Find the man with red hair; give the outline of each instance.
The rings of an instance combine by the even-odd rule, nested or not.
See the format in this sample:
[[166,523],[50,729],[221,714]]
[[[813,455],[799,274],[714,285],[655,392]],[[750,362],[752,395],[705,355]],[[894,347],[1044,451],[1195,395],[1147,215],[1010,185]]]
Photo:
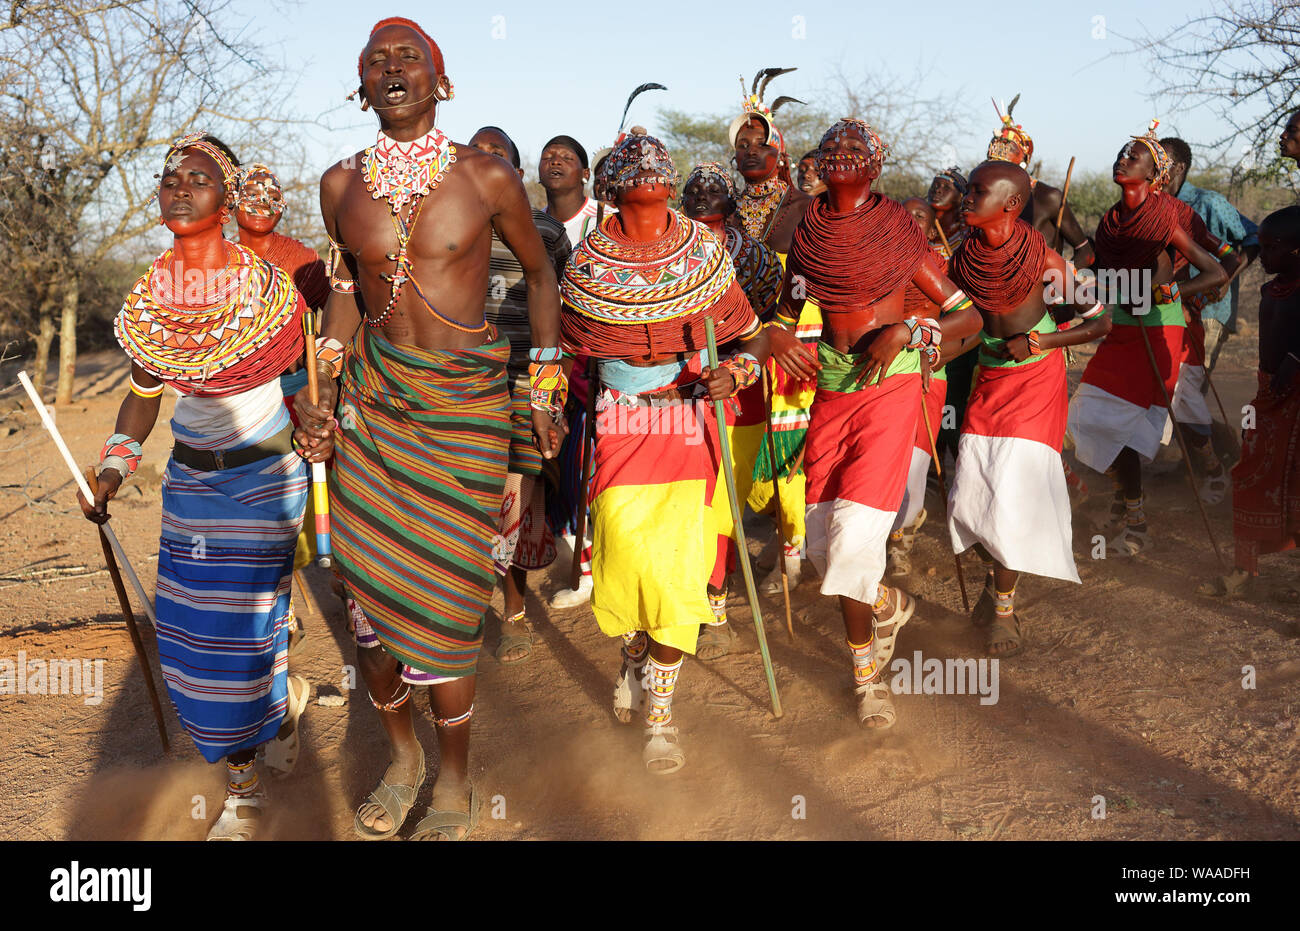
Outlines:
[[425,777],[424,753],[414,730],[410,687],[428,684],[441,759],[429,811],[411,838],[463,840],[475,825],[479,800],[468,778],[468,741],[484,615],[494,587],[493,544],[507,471],[511,411],[506,372],[510,344],[484,318],[493,231],[510,246],[524,272],[531,328],[530,397],[534,434],[544,457],[552,458],[560,447],[565,387],[559,344],[559,303],[555,269],[538,233],[521,179],[507,161],[452,140],[435,128],[436,105],[453,96],[440,49],[410,20],[386,19],[376,25],[359,60],[361,107],[378,111],[381,126],[376,144],[327,170],[321,181],[322,213],[331,242],[332,288],[316,350],[321,383],[319,406],[298,395],[299,441],[310,461],[325,460],[338,442],[331,487],[335,553],[353,599],[360,670],[391,744],[392,762],[379,785],[357,812],[353,830],[366,840],[392,837],[406,819]]

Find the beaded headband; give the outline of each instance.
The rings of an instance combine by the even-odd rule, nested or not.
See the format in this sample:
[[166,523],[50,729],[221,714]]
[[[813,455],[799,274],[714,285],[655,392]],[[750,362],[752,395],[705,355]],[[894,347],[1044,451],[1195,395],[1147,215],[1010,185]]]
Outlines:
[[[266,164],[255,163],[238,171],[238,178],[235,195],[236,206],[246,210],[250,207],[262,206],[270,210],[272,216],[284,213],[286,205],[283,199],[283,189],[278,177]],[[280,200],[273,200],[271,196],[273,191],[281,194]],[[260,176],[257,180],[253,180],[254,176]]]
[[842,118],[830,127],[822,137],[818,146],[819,159],[825,157],[820,153],[827,143],[839,139],[851,131],[857,131],[868,146],[867,158],[869,162],[879,165],[883,163],[887,155],[889,146],[883,143],[880,137],[865,120],[854,118]]
[[227,203],[233,202],[239,171],[228,155],[220,148],[204,138],[209,133],[197,131],[185,135],[175,140],[168,149],[163,171],[177,171],[184,156],[180,154],[186,149],[196,149],[210,156],[216,163],[223,174],[223,185],[227,193]]
[[684,183],[683,188],[687,187],[696,180],[706,183],[715,179],[721,182],[727,195],[733,202],[737,200],[738,194],[734,181],[729,171],[721,164],[717,162],[706,162],[698,165],[694,168]]
[[1160,119],[1152,119],[1148,127],[1147,133],[1141,136],[1131,136],[1132,140],[1146,146],[1152,157],[1157,173],[1152,185],[1159,186],[1167,182],[1172,164],[1172,159],[1160,143],[1156,134]]
[[960,194],[964,195],[968,188],[968,180],[960,171],[958,167],[954,166],[936,172],[935,178],[943,177],[948,179],[954,186]]
[[[675,190],[680,179],[666,146],[658,139],[648,135],[629,133],[618,142],[610,154],[601,171],[607,187],[613,191],[617,191],[640,185],[661,184]],[[637,177],[644,172],[653,172],[645,177]]]
[[[798,69],[773,67],[759,70],[754,77],[750,91],[742,100],[742,113],[733,120],[729,128],[729,141],[734,148],[739,131],[751,120],[757,120],[765,129],[764,145],[774,144],[781,153],[785,154],[785,142],[782,134],[773,121],[774,112],[787,103],[804,103],[803,101],[787,96],[780,96],[769,106],[762,98],[771,79]],[[741,83],[743,94],[744,85],[742,76]]]

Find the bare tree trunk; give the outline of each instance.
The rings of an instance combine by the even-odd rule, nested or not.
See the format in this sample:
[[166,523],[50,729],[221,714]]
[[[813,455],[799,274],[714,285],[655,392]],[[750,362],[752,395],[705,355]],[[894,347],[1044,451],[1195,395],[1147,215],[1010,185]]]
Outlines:
[[43,392],[48,369],[50,350],[55,331],[54,316],[55,293],[52,288],[47,291],[40,305],[38,317],[39,327],[36,336],[36,349],[32,372],[32,379],[39,392]]
[[65,280],[62,298],[62,314],[60,338],[59,371],[55,401],[55,405],[66,405],[72,403],[76,361],[77,312],[79,303],[79,282],[75,271],[70,271]]

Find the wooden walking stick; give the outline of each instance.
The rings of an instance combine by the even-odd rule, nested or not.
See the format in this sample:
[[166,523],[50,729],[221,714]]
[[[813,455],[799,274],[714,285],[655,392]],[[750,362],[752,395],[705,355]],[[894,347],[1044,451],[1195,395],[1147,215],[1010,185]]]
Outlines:
[[[732,466],[730,442],[726,429],[726,418],[722,401],[714,401],[713,406],[718,427],[721,458],[720,464],[727,490],[735,529],[735,540],[755,626],[775,718],[781,718],[783,713],[766,640],[760,606],[752,573]],[[705,322],[709,368],[715,371],[718,367],[718,357],[713,319],[706,315]]]
[[[1173,431],[1179,446],[1186,469],[1193,496],[1196,502],[1215,553],[1221,567],[1226,571],[1228,568],[1220,551],[1197,486],[1189,454],[1184,442],[1180,425],[1174,420]],[[1141,317],[1136,317],[1141,332],[1153,376],[1166,403],[1166,408],[1171,420],[1173,416],[1171,400],[1163,380],[1160,376],[1158,367],[1145,325]]]
[[779,481],[772,424],[771,403],[774,392],[774,384],[765,365],[763,369],[764,392],[767,404],[766,415],[766,441],[771,468],[771,478],[773,486],[773,499],[776,516],[776,524],[781,551],[779,555],[780,571],[788,634],[793,644],[794,640],[791,603],[785,557],[786,542],[782,520],[783,514],[779,489]]
[[595,357],[589,357],[587,361],[588,392],[582,441],[581,468],[578,499],[576,503],[575,536],[573,558],[570,576],[570,588],[576,592],[579,588],[581,577],[581,558],[584,550],[588,507],[589,476],[594,433],[595,411],[597,388],[597,370]]
[[[328,569],[332,563],[332,548],[326,467],[324,462],[311,462],[311,481],[317,557],[317,565]],[[306,347],[306,367],[310,402],[314,406],[319,405],[319,388],[315,348],[315,313],[309,309],[304,315],[303,321]]]
[[952,250],[940,223],[937,216],[934,221],[934,226],[939,235],[939,236],[945,250],[951,258]]
[[[159,735],[165,754],[170,750],[166,727],[161,705],[148,655],[144,646],[114,552],[106,534],[104,525],[99,525],[98,530],[104,557],[135,652],[143,674]],[[93,503],[94,497],[99,491],[94,466],[86,466],[84,472],[84,478],[92,493],[88,499]]]
[[1066,208],[1068,195],[1070,187],[1072,174],[1075,162],[1075,157],[1071,156],[1063,189],[1061,202],[1056,219],[1056,233],[1054,239],[1054,251],[1059,253],[1063,239],[1063,234],[1061,228],[1064,212]]
[[[95,497],[90,489],[57,428],[48,410],[45,406],[26,372],[21,370],[17,376],[32,402],[46,429],[50,434],[70,471],[74,481],[86,500],[93,503]],[[151,623],[157,624],[153,606],[131,565],[112,528],[107,523],[100,526],[111,546],[119,564],[125,572]]]
[[[947,517],[948,499],[946,483],[943,477],[940,459],[937,452],[936,440],[930,420],[926,403],[926,394],[923,390],[921,409],[932,454],[932,460],[939,483],[944,506],[945,521]],[[965,584],[960,554],[954,552],[954,561],[964,610],[968,615],[971,609]],[[931,384],[933,388],[933,379]]]

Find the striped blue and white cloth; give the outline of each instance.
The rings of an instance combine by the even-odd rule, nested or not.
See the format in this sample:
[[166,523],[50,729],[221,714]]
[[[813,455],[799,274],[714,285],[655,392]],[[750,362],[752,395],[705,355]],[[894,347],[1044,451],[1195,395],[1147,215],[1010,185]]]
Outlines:
[[[287,706],[287,639],[294,622],[290,596],[295,542],[301,526],[310,481],[306,463],[293,453],[215,472],[197,471],[170,459],[162,483],[162,520],[156,602],[158,647],[164,679],[181,722],[209,763],[271,739],[279,728]],[[227,398],[183,398],[171,425],[177,438],[196,448],[235,450],[272,437],[290,422],[277,381]]]

